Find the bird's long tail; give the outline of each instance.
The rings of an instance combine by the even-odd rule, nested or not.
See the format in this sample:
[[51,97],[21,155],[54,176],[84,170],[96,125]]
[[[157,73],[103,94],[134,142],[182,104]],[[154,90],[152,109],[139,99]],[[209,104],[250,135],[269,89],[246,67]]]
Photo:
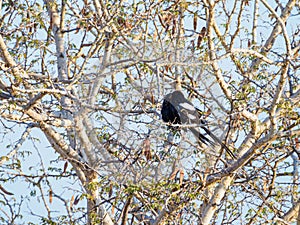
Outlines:
[[[214,134],[210,132],[210,130],[203,126],[204,127],[200,127],[214,140],[212,141],[206,137],[198,131],[193,127],[190,128],[190,129],[195,136],[198,137],[199,141],[205,144],[212,144],[210,145],[215,146],[217,142],[233,159],[237,159],[236,158],[233,153],[223,142],[219,140],[219,138],[214,135]],[[202,125],[205,122],[201,122]]]

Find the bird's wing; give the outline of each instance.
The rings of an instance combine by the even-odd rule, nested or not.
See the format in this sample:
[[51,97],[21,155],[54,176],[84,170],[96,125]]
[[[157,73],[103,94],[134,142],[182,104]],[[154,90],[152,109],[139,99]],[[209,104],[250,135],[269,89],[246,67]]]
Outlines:
[[191,124],[199,124],[200,120],[199,119],[199,115],[194,107],[190,102],[186,101],[185,102],[179,103],[177,107],[178,107],[178,111],[180,114],[181,119],[182,123]]

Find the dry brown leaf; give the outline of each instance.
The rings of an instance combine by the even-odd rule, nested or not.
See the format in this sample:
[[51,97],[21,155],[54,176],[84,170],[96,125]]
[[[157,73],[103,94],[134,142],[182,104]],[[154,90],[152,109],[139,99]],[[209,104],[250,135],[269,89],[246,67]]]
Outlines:
[[206,27],[202,27],[202,28],[199,35],[198,36],[197,44],[197,48],[199,48],[205,35],[206,35]]
[[296,145],[296,149],[299,150],[300,148],[300,142],[298,138],[295,138]]
[[111,212],[113,216],[115,208],[113,204],[112,207]]
[[197,29],[197,24],[198,18],[196,13],[194,13],[193,24],[194,31],[198,30]]
[[184,172],[183,169],[180,169],[180,173],[179,184],[182,185],[184,176]]
[[73,194],[70,201],[70,208],[72,208],[74,203],[74,200],[75,198]]
[[151,153],[150,143],[150,139],[148,138],[146,138],[143,143],[143,153],[148,161],[149,160],[152,158]]
[[175,169],[177,170],[173,170],[175,171],[170,175],[169,180],[174,180],[179,170],[180,169]]
[[151,92],[151,103],[154,104],[155,104],[155,99],[153,94]]
[[80,195],[77,195],[73,203],[75,205],[77,205],[80,199]]
[[66,161],[64,165],[63,171],[62,174],[65,174],[68,166],[68,162]]
[[53,193],[51,188],[49,191],[49,203],[51,204],[53,200]]
[[108,196],[111,197],[113,192],[113,185],[111,182],[109,186],[109,191]]

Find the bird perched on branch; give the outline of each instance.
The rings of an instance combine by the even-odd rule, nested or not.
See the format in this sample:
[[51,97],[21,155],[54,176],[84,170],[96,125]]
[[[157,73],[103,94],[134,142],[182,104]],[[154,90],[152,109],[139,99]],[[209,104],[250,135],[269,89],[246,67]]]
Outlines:
[[[196,109],[191,102],[186,99],[181,91],[177,90],[165,96],[162,107],[161,112],[162,117],[163,121],[170,124],[169,128],[173,130],[180,130],[180,126],[177,125],[190,125],[189,128],[194,135],[199,139],[199,141],[207,145],[211,144],[214,148],[216,144],[220,144],[222,148],[226,150],[229,155],[233,158],[235,158],[234,154],[231,151],[223,142],[212,133],[210,131],[206,126],[206,122],[202,119],[200,119],[200,115],[199,110]],[[199,126],[213,139],[211,140],[199,132]]]

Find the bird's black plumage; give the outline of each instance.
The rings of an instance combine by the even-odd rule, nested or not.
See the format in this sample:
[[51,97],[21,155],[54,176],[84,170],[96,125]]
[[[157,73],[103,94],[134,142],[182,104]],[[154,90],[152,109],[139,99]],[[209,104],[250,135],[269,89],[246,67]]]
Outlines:
[[181,124],[180,116],[179,116],[178,112],[174,106],[167,100],[165,99],[163,102],[163,104],[161,112],[163,121],[168,122],[172,124]]
[[198,111],[191,102],[186,99],[181,91],[175,91],[165,96],[163,103],[161,112],[163,121],[170,124],[170,128],[174,130],[178,130],[180,126],[171,126],[174,125],[186,124],[184,125],[199,125],[206,133],[208,135],[213,139],[213,141],[209,139],[202,134],[198,131],[197,127],[193,126],[189,127],[192,132],[199,140],[201,142],[207,145],[210,144],[213,146],[217,143],[223,147],[228,153],[231,157],[235,158],[234,154],[230,150],[228,147],[213,134],[210,131],[205,125],[205,121],[202,119],[200,119],[200,115]]

